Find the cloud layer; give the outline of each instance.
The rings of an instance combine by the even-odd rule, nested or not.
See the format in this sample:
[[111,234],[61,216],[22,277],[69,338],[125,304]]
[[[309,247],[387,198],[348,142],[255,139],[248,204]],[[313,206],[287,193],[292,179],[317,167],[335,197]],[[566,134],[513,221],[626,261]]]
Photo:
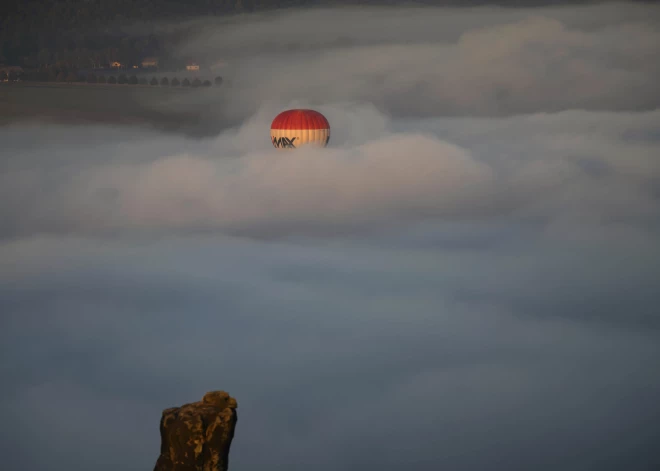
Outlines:
[[[0,128],[0,375],[1,450],[4,469],[135,470],[152,467],[158,452],[158,421],[164,408],[198,399],[209,389],[226,389],[239,400],[239,425],[230,457],[231,469],[410,470],[540,469],[651,470],[659,465],[660,328],[658,282],[660,278],[660,143],[657,80],[657,10],[656,6],[610,4],[576,8],[502,9],[401,9],[293,11],[267,19],[252,15],[221,27],[200,19],[200,38],[191,38],[190,51],[204,44],[236,72],[230,94],[200,91],[198,104],[188,99],[157,104],[162,111],[202,106],[222,123],[214,137],[199,139],[134,127],[17,124]],[[314,105],[333,125],[330,146],[323,150],[276,151],[267,137],[271,119],[281,108]]]
[[[267,114],[263,113],[240,129],[203,142],[189,143],[165,138],[162,143],[152,145],[155,135],[125,139],[120,131],[109,136],[94,130],[76,150],[67,149],[66,165],[53,166],[47,162],[53,151],[49,144],[38,148],[20,146],[37,128],[4,131],[6,141],[17,146],[6,170],[1,177],[0,214],[5,222],[4,237],[34,233],[87,234],[146,229],[192,232],[209,231],[258,237],[369,230],[390,226],[399,227],[436,217],[448,221],[483,219],[531,221],[549,226],[574,225],[632,229],[650,237],[657,229],[660,142],[655,127],[660,118],[659,111],[631,113],[572,111],[494,119],[475,118],[389,121],[371,108],[343,106],[326,110],[337,124],[331,147],[320,151],[281,152],[269,147]],[[73,128],[42,135],[41,140],[78,140],[79,129]],[[109,138],[123,141],[120,146],[104,146]],[[372,125],[351,126],[365,117]]]
[[264,102],[284,103],[301,98],[315,105],[348,100],[367,101],[396,116],[487,115],[557,111],[569,108],[601,110],[649,110],[658,107],[660,96],[655,85],[660,77],[660,68],[654,59],[659,53],[659,8],[649,5],[613,3],[595,7],[552,7],[516,10],[487,7],[468,9],[437,9],[403,8],[312,10],[265,15],[231,23],[202,21],[192,31],[201,31],[180,49],[182,55],[205,53],[208,60],[228,64],[222,70],[234,81],[232,95],[216,102],[221,114],[257,109]]

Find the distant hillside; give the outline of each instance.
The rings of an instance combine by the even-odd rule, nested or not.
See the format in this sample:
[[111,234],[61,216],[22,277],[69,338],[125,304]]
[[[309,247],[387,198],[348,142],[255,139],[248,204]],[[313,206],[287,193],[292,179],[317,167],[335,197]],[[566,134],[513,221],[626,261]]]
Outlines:
[[[238,13],[294,6],[311,5],[317,2],[306,0],[189,0],[183,1],[157,0],[5,0],[0,3],[0,63],[33,67],[67,59],[66,54],[75,51],[86,56],[91,52],[99,52],[112,48],[118,49],[113,53],[127,63],[133,56],[158,53],[162,45],[159,37],[129,38],[117,33],[120,25],[135,21],[147,22],[155,20],[182,19],[203,16],[222,16]],[[86,65],[76,64],[81,67]]]
[[[56,63],[75,68],[89,67],[98,62],[117,60],[128,63],[138,61],[146,55],[158,54],[162,56],[176,39],[157,36],[129,37],[118,33],[120,25],[135,21],[145,22],[170,19],[180,20],[199,16],[222,16],[240,13],[295,7],[368,4],[391,5],[414,4],[464,6],[471,6],[483,4],[497,4],[507,6],[557,4],[563,1],[551,0],[417,0],[405,2],[392,0],[363,0],[356,2],[347,0],[113,0],[4,0],[0,2],[0,63],[36,68]],[[572,4],[583,2],[565,0]]]

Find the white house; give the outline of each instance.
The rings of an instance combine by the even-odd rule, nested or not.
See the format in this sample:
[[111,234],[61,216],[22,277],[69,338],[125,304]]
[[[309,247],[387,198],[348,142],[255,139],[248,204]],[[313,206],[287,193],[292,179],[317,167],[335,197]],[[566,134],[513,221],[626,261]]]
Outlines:
[[147,57],[142,60],[142,64],[141,62],[143,68],[153,68],[158,67],[159,62],[158,58],[154,57]]

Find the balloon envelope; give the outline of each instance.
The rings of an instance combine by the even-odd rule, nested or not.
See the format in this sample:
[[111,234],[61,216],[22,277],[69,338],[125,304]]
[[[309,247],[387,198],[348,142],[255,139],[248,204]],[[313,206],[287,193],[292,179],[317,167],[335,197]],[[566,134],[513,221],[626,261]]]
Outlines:
[[276,116],[271,125],[271,141],[274,147],[282,149],[292,149],[307,145],[319,147],[326,147],[330,137],[330,126],[328,120],[320,113],[316,111],[308,109],[292,109],[283,112]]

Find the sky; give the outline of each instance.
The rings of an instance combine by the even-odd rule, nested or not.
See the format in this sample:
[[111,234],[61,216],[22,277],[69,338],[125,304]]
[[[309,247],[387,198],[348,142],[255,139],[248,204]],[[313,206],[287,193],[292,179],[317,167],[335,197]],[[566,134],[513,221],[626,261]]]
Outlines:
[[[203,138],[139,126],[22,122],[0,127],[0,401],[2,470],[139,470],[152,468],[160,450],[158,423],[163,409],[200,399],[206,391],[224,389],[238,400],[238,423],[229,458],[232,470],[477,470],[494,467],[518,470],[658,470],[660,367],[660,178],[659,7],[649,4],[611,4],[524,8],[348,8],[304,10],[226,20],[199,19],[199,32],[180,47],[180,55],[203,47],[209,57],[226,61],[231,90],[215,87],[147,106],[164,112],[199,106],[224,125],[214,135]],[[326,115],[333,129],[327,149],[278,151],[270,145],[269,124],[279,110],[310,106]]]

